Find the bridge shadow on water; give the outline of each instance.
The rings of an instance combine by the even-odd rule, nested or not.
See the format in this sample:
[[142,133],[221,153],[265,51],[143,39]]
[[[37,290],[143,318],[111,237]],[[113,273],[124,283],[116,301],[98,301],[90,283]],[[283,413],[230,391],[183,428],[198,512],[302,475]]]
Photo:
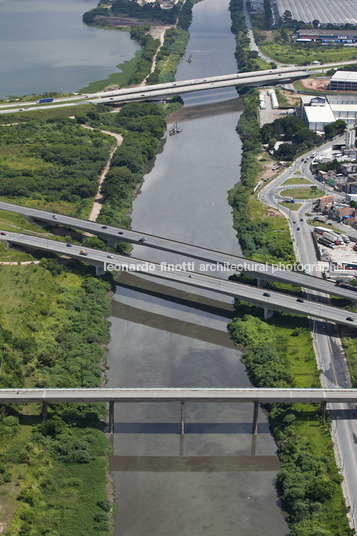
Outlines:
[[[185,435],[192,434],[252,434],[252,422],[247,423],[185,423]],[[114,429],[116,434],[181,434],[181,423],[137,423],[115,422]],[[269,434],[269,427],[268,423],[258,423],[258,434]]]

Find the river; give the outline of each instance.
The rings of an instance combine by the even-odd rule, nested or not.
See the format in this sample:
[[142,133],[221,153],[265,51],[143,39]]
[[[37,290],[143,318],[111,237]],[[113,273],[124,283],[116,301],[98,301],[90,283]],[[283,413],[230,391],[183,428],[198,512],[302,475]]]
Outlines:
[[128,32],[110,31],[88,26],[81,21],[83,13],[97,6],[98,0],[0,0],[0,70],[1,74],[0,87],[0,98],[10,95],[25,95],[52,91],[69,92],[77,91],[94,80],[104,79],[110,74],[116,71],[116,66],[133,57],[139,45],[131,39]]
[[[115,405],[115,429],[111,467],[116,490],[118,507],[115,528],[116,536],[208,536],[256,535],[283,536],[289,531],[281,511],[274,484],[278,464],[276,448],[263,413],[259,413],[259,433],[256,439],[251,435],[252,405],[187,403],[185,437],[180,437],[180,404],[148,404]],[[134,387],[246,387],[250,385],[238,351],[227,336],[226,325],[232,315],[232,302],[213,295],[177,285],[171,288],[157,281],[125,273],[113,299],[108,364],[109,386]],[[167,136],[133,206],[132,225],[135,229],[232,253],[241,253],[232,224],[231,210],[227,202],[227,191],[238,181],[241,148],[235,129],[242,108],[234,89],[215,92],[185,95],[185,106],[171,117],[170,121],[177,121],[182,132],[175,136]],[[178,70],[177,79],[235,72],[234,46],[227,0],[205,0],[195,6],[187,54],[192,54],[193,63],[182,61]],[[155,261],[182,261],[181,257],[142,247],[134,247],[133,255]]]

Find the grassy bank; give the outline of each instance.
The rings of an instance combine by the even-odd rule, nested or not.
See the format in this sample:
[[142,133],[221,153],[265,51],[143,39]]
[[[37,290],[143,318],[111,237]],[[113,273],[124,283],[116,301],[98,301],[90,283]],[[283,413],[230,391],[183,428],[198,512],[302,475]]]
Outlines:
[[[34,404],[21,406],[3,406],[0,421],[0,500],[2,519],[6,526],[4,533],[8,536],[44,534],[43,530],[46,525],[46,534],[84,535],[110,534],[109,508],[106,494],[108,439],[97,427],[103,411],[102,405],[55,405],[50,407],[48,420],[42,424],[39,416],[40,408]],[[106,354],[102,344],[108,340],[108,324],[104,317],[109,316],[109,284],[90,276],[83,266],[79,272],[74,272],[47,258],[41,264],[17,267],[9,266],[0,268],[0,291],[3,298],[0,312],[2,360],[1,387],[96,387],[101,383],[101,369],[99,365]]]
[[[278,446],[278,455],[282,464],[277,477],[277,486],[285,509],[289,515],[290,535],[295,536],[315,536],[319,534],[329,536],[345,536],[353,534],[348,524],[344,500],[340,484],[342,480],[337,468],[328,423],[322,421],[317,407],[297,405],[267,405],[270,426]],[[229,327],[232,338],[243,347],[245,364],[253,384],[259,387],[320,387],[320,381],[307,319],[296,315],[275,313],[272,319],[264,322],[261,309],[237,301],[235,311],[235,317]],[[276,122],[260,130],[257,119],[258,98],[256,91],[250,90],[243,96],[245,107],[237,126],[237,131],[241,138],[243,149],[241,172],[241,181],[229,193],[229,201],[233,208],[234,220],[244,255],[253,259],[274,262],[293,262],[295,258],[290,235],[285,218],[262,204],[253,193],[254,187],[265,172],[259,159],[262,150],[261,143],[263,138],[269,138],[279,127],[288,128],[288,123]],[[306,137],[300,125],[292,130],[296,135],[301,128],[301,135],[295,141],[302,152]]]

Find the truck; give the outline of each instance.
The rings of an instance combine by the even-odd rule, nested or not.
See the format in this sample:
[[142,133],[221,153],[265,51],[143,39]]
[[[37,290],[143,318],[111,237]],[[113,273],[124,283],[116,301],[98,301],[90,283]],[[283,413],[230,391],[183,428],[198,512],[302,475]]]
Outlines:
[[86,256],[89,254],[83,249],[80,250],[80,255]]
[[325,231],[322,233],[322,237],[326,239],[332,241],[330,242],[335,242],[337,240],[337,236],[335,234]]
[[346,244],[350,243],[350,239],[347,235],[343,234],[341,236],[344,241]]
[[284,198],[283,201],[287,203],[295,203],[295,199],[291,198]]
[[38,101],[39,105],[41,103],[48,103],[53,102],[54,99],[52,98],[41,98],[43,99],[39,99]]
[[335,244],[329,240],[328,240],[324,238],[319,238],[318,240],[319,244],[326,246],[332,249],[335,249]]

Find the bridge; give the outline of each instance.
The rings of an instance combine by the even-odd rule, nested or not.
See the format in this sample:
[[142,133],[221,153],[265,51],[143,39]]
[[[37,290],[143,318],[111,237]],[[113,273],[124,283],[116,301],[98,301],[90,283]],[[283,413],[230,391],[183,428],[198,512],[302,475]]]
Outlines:
[[258,388],[250,388],[104,388],[18,389],[0,389],[0,403],[22,404],[27,403],[42,403],[42,420],[47,418],[48,404],[63,403],[109,403],[109,432],[114,433],[114,403],[151,402],[175,402],[181,404],[181,435],[185,433],[185,403],[202,402],[223,402],[254,403],[252,434],[257,435],[259,403],[306,403],[321,404],[322,414],[325,419],[327,403],[350,403],[355,404],[357,400],[357,389],[344,389]]
[[[45,211],[2,202],[0,202],[0,209],[17,213],[36,220],[81,230],[98,236],[116,248],[118,241],[125,242],[174,253],[226,267],[232,267],[232,271],[243,271],[249,275],[256,278],[260,281],[270,280],[293,284],[294,285],[353,300],[357,300],[357,292],[352,291],[335,286],[332,282],[300,272],[282,269],[278,267],[253,261],[240,256],[235,256],[230,254],[209,249],[138,231],[106,225],[99,223]],[[140,238],[145,238],[145,242],[140,242]]]
[[[143,86],[127,88],[84,95],[73,96],[64,98],[55,99],[50,103],[37,104],[39,102],[20,102],[0,105],[0,113],[12,113],[20,111],[24,111],[24,106],[26,111],[47,109],[49,107],[65,107],[90,103],[98,104],[102,103],[107,104],[124,102],[141,101],[147,99],[161,99],[165,97],[174,97],[185,93],[239,86],[259,86],[279,82],[302,78],[310,76],[307,67],[287,67],[283,68],[242,73],[234,73],[225,75],[203,78]],[[322,71],[329,66],[321,66],[320,71]]]
[[0,235],[1,241],[60,254],[95,266],[98,275],[103,274],[105,270],[112,271],[126,270],[161,278],[167,281],[181,283],[236,298],[252,303],[264,308],[265,318],[269,318],[274,310],[306,315],[334,322],[352,327],[357,327],[357,313],[352,312],[325,304],[309,301],[305,301],[299,298],[274,291],[264,292],[264,289],[250,286],[178,268],[172,268],[164,263],[159,264],[151,263],[135,258],[117,254],[113,254],[100,250],[86,248],[84,256],[82,246],[70,245],[60,241],[46,239],[33,236],[7,232],[6,235]]

